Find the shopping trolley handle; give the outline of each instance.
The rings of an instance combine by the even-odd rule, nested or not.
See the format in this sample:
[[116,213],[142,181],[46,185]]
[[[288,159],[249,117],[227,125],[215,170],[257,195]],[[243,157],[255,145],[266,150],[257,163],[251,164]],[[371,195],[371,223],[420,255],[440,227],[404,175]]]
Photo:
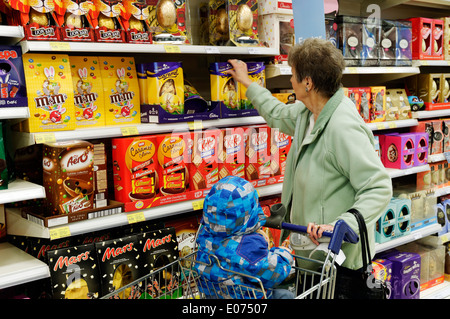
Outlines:
[[[343,241],[354,244],[359,241],[359,237],[353,230],[346,222],[342,220],[338,220],[335,224],[332,232],[328,231],[324,231],[321,236],[330,237],[330,242],[328,248],[334,253],[339,253]],[[266,222],[264,226],[271,228],[280,229],[290,230],[294,232],[303,233],[307,233],[307,226],[291,224],[283,222],[286,213],[286,209],[283,204],[277,203],[270,208],[271,215],[266,218]]]

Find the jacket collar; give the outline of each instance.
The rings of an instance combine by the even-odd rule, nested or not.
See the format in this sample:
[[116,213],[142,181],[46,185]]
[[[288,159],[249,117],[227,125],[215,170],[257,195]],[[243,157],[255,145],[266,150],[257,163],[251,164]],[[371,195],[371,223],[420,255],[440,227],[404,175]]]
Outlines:
[[[320,134],[323,130],[329,121],[331,117],[343,99],[344,97],[344,92],[342,88],[340,88],[328,101],[325,105],[315,123],[312,131],[310,135],[305,139],[304,143],[310,143],[316,139]],[[310,112],[307,113],[310,114],[312,113]],[[309,115],[308,116],[309,121]]]

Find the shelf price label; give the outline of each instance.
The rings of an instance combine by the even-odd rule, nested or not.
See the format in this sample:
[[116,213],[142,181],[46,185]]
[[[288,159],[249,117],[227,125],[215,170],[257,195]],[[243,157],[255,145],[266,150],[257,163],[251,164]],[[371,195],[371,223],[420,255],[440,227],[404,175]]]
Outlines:
[[181,53],[180,47],[176,45],[164,45],[165,52],[168,53]]
[[196,120],[192,122],[187,122],[187,123],[189,130],[195,130],[199,129],[199,130],[203,129],[202,121],[200,120]]
[[51,42],[49,43],[51,51],[71,51],[71,47],[69,42]]
[[56,138],[54,132],[49,132],[47,133],[35,133],[34,135],[35,143],[38,144],[49,143],[56,142]]
[[70,228],[67,226],[62,226],[64,227],[51,228],[49,231],[50,239],[53,240],[71,236]]
[[200,200],[192,202],[193,211],[194,210],[201,210],[203,209],[203,205],[204,201],[203,199],[201,200]]
[[139,133],[137,127],[131,126],[133,127],[121,127],[121,132],[123,137],[124,136],[139,135]]
[[139,222],[145,221],[145,217],[143,212],[136,212],[138,213],[133,213],[127,214],[128,223],[131,224]]

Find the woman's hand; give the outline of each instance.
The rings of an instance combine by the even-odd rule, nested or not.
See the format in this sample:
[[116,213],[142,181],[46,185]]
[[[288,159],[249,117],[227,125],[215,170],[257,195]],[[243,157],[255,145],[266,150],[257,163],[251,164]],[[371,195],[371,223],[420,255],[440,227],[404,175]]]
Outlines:
[[233,69],[229,70],[226,71],[226,73],[231,75],[235,80],[241,83],[247,88],[252,82],[248,75],[248,71],[246,63],[240,60],[235,59],[231,59],[227,61],[233,66]]
[[320,239],[321,238],[324,231],[332,232],[334,228],[332,225],[322,224],[323,225],[318,225],[314,223],[308,223],[307,228],[307,233],[309,234],[311,241],[317,245],[319,245],[318,239]]

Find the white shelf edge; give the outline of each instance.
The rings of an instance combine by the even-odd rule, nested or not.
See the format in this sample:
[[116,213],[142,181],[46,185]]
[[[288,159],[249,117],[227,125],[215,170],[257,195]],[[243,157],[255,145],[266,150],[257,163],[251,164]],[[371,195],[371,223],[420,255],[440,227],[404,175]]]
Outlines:
[[439,110],[427,111],[421,111],[413,112],[413,117],[419,119],[423,119],[440,117],[445,116],[450,116],[450,108],[448,109]]
[[1,25],[0,28],[0,38],[2,38],[2,43],[5,44],[15,44],[17,43],[24,38],[24,31],[22,26],[13,26]]
[[39,198],[45,198],[45,189],[43,186],[19,179],[17,179],[8,184],[8,189],[0,190],[0,204],[10,203],[18,201],[34,199]]
[[29,118],[30,115],[28,107],[0,107],[0,119],[24,119]]
[[[107,126],[92,128],[79,129],[67,131],[60,131],[40,133],[30,133],[20,132],[21,135],[30,135],[30,140],[35,140],[35,136],[39,134],[50,134],[54,135],[56,141],[63,141],[77,139],[107,138],[114,137],[123,137],[122,128],[127,127],[133,127],[137,128],[139,135],[150,134],[169,133],[173,131],[189,131],[191,128],[190,122],[179,122],[177,123],[172,123],[156,124],[156,123]],[[211,129],[229,126],[264,124],[265,120],[260,116],[252,116],[250,117],[244,117],[221,119],[208,120],[200,121],[202,129]],[[194,125],[192,126],[196,127],[195,122],[193,121]]]
[[438,233],[442,228],[441,224],[436,223],[413,231],[409,234],[389,241],[381,244],[377,243],[375,245],[375,252],[377,253],[411,242],[419,239],[426,236]]
[[386,168],[387,171],[390,177],[393,178],[409,175],[430,170],[430,166],[427,164],[425,165],[420,166],[404,169],[398,169]]
[[[375,66],[373,67],[346,67],[342,74],[346,75],[351,74],[355,75],[362,74],[420,74],[420,69],[416,66],[390,66],[386,67],[380,66]],[[269,78],[286,75],[292,75],[291,67],[285,64],[279,64],[277,65],[270,65],[266,66],[266,77]]]
[[[44,227],[26,219],[20,215],[19,209],[15,208],[6,208],[8,234],[22,236],[29,236],[43,238],[50,238],[50,229],[54,229],[62,227],[68,227],[71,235],[73,236],[93,231],[101,230],[129,224],[127,215],[142,212],[146,220],[152,220],[176,215],[191,211],[193,210],[193,203],[202,199],[197,199],[159,206],[146,209],[106,216],[93,219],[80,221],[50,228]],[[260,197],[281,193],[282,183],[257,187],[258,193]]]
[[[412,61],[412,65],[413,67],[430,66],[450,66],[450,60],[414,60]],[[450,3],[447,4],[450,6]]]
[[367,124],[371,130],[376,130],[393,129],[409,127],[416,126],[418,125],[418,120],[414,119],[407,119],[405,120],[388,121],[380,122],[367,123]]
[[432,287],[420,292],[420,299],[449,299],[450,297],[450,282],[444,280],[444,282],[433,287]]
[[48,265],[9,243],[0,243],[0,289],[18,285],[40,279],[47,278],[50,276]]
[[273,48],[261,47],[244,47],[222,46],[193,45],[151,44],[117,43],[85,42],[73,42],[33,41],[28,40],[20,42],[24,53],[29,52],[45,52],[49,51],[56,52],[83,52],[108,53],[171,53],[166,50],[168,46],[172,47],[176,46],[180,49],[172,53],[191,54],[229,54],[274,56],[278,54],[278,50]]

